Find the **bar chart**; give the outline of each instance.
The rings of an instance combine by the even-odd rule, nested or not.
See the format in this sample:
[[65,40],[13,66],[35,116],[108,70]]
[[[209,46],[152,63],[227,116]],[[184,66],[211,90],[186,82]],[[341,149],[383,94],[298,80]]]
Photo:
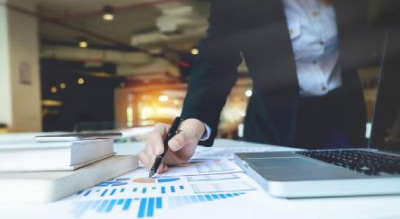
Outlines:
[[163,186],[157,185],[152,186],[138,186],[118,188],[96,188],[96,187],[78,192],[76,195],[84,197],[93,198],[111,198],[118,195],[118,196],[122,195],[131,196],[143,195],[164,194],[168,195],[169,194],[178,194],[186,189],[186,185],[167,185]]
[[173,208],[182,207],[186,205],[199,203],[204,202],[209,202],[231,198],[245,194],[244,192],[240,192],[236,193],[215,193],[196,195],[188,195],[178,196],[162,197],[158,196],[152,197],[135,198],[117,199],[92,200],[79,202],[75,205],[71,212],[72,215],[77,218],[84,216],[88,212],[99,214],[105,214],[119,211],[120,212],[126,212],[138,218],[148,218],[154,216],[157,210],[161,210],[166,207],[165,204],[166,200],[168,203],[168,207]]

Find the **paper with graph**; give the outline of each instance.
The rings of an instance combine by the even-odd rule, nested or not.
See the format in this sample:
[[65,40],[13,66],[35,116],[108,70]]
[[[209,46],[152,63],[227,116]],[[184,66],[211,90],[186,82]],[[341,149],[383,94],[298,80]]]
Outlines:
[[[238,207],[243,204],[240,200],[252,194],[261,192],[259,186],[250,179],[236,164],[231,161],[218,159],[216,160],[193,160],[188,165],[177,167],[171,167],[167,173],[158,176],[154,178],[147,178],[148,174],[148,169],[142,168],[137,170],[80,192],[65,199],[54,203],[45,205],[47,210],[41,211],[42,214],[37,214],[42,218],[94,218],[162,218],[167,215],[171,215],[171,212],[190,206],[198,206],[199,212],[193,212],[198,216],[202,215],[207,216],[206,212],[200,210],[202,206],[209,205],[211,203],[224,202],[237,203]],[[4,211],[0,206],[0,211]],[[48,211],[48,215],[44,212]]]

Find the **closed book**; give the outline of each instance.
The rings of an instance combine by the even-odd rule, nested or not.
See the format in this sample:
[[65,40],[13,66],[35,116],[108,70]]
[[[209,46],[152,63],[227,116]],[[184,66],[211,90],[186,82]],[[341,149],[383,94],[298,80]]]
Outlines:
[[138,168],[138,160],[136,155],[131,155],[129,156],[114,156],[94,163],[74,171],[58,171],[36,172],[24,172],[0,173],[0,203],[44,203],[54,201],[73,194],[121,175],[134,170]]
[[38,143],[24,141],[15,143],[0,144],[0,172],[31,171],[46,171],[69,170],[73,170],[97,161],[114,155],[113,139],[100,139],[98,140],[90,140],[67,142],[60,142]]

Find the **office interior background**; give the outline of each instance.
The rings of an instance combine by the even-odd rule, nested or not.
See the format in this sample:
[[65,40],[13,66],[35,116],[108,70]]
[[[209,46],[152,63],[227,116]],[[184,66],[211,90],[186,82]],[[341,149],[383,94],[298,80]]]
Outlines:
[[[30,132],[77,131],[99,129],[118,129],[144,127],[151,127],[158,122],[170,123],[180,113],[191,68],[198,52],[197,45],[205,37],[210,0],[68,0],[0,0],[0,120],[1,132]],[[219,137],[237,139],[242,137],[243,124],[248,99],[251,95],[252,83],[244,61],[238,68],[239,78],[229,97],[222,113],[219,128]],[[358,72],[363,86],[369,122],[371,122],[378,83],[380,66],[378,62],[359,66]],[[371,6],[369,13],[370,19],[374,20],[376,6]],[[378,60],[382,52],[378,50],[368,55]]]

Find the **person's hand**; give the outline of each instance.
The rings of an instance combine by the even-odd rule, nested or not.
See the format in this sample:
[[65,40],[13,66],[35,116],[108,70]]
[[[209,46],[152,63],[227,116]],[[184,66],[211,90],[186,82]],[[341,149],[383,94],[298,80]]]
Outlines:
[[[191,158],[195,151],[197,145],[205,130],[205,124],[199,120],[195,119],[185,119],[181,124],[179,128],[179,133],[174,136],[168,143],[169,149],[167,153],[164,158],[164,162],[162,163],[156,173],[162,173],[168,170],[168,166],[185,164]],[[139,159],[147,168],[151,168],[155,160],[156,156],[161,154],[164,152],[163,139],[167,133],[170,125],[159,123],[155,125],[155,126],[153,131],[149,134],[147,139],[145,148],[138,154]]]

